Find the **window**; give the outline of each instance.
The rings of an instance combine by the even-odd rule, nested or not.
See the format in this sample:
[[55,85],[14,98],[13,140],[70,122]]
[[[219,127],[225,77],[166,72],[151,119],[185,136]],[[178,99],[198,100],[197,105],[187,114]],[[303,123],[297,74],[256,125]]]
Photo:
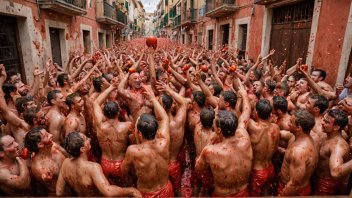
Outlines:
[[99,45],[99,49],[105,48],[104,47],[104,39],[103,41],[104,37],[104,34],[100,32],[98,33]]
[[90,31],[86,30],[83,30],[83,38],[84,52],[88,54],[92,53],[91,52],[91,44]]

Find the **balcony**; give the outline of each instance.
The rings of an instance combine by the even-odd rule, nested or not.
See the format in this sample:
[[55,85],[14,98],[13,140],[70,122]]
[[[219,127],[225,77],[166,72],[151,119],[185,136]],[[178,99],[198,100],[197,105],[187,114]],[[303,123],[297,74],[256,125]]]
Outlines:
[[181,24],[181,15],[177,15],[174,19],[173,23],[173,27],[174,29],[180,26]]
[[125,25],[127,25],[127,15],[120,10],[117,10],[117,21]]
[[84,15],[87,13],[86,8],[86,0],[38,0],[37,2],[40,6],[41,9],[47,9],[63,14],[73,16],[80,15]]
[[206,12],[205,16],[207,17],[214,18],[224,17],[233,13],[240,8],[238,7],[240,6],[235,5],[235,0],[206,0]]
[[113,6],[106,2],[101,1],[97,1],[96,4],[96,18],[97,22],[98,22],[109,25],[118,25],[122,27],[126,25],[127,23],[127,17],[122,11],[118,10]]
[[188,10],[184,13],[182,20],[182,25],[186,26],[189,25],[195,24],[197,21],[197,9],[192,8]]
[[287,2],[285,3],[290,2],[295,2],[298,0],[294,1],[290,0],[291,1],[285,0],[254,0],[254,4],[263,5],[268,5],[272,3],[283,2]]

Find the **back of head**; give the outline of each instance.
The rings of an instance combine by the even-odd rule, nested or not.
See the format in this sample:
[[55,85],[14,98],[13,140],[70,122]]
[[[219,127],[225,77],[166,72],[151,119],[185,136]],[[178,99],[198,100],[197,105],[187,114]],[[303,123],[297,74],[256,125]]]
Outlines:
[[154,116],[150,114],[144,113],[139,117],[137,124],[137,128],[142,134],[143,138],[148,139],[146,140],[151,140],[155,138],[156,133],[158,129],[158,123]]
[[163,106],[165,110],[166,111],[168,112],[172,106],[173,100],[173,98],[167,94],[165,94],[165,93],[161,95]]
[[14,93],[17,89],[15,85],[7,83],[4,83],[2,87],[3,91],[5,95],[5,97],[4,95],[5,99],[8,99],[12,96],[10,95],[13,91]]
[[7,134],[1,133],[0,134],[0,151],[4,151],[4,146],[2,142],[2,137],[3,139],[6,135],[7,137]]
[[325,110],[329,107],[329,102],[327,98],[322,95],[316,94],[314,94],[309,97],[314,100],[315,100],[314,105],[314,107],[318,107],[321,115],[322,114],[326,111]]
[[224,110],[220,110],[218,113],[217,118],[215,122],[217,127],[221,129],[221,132],[222,134],[225,138],[233,136],[237,127],[238,123],[237,117],[232,113],[228,111]]
[[43,127],[33,127],[26,135],[24,141],[25,147],[31,152],[37,153],[39,151],[38,144],[40,141],[41,143],[41,135],[40,131],[44,129]]
[[23,113],[23,117],[25,121],[26,122],[30,125],[33,126],[34,124],[34,120],[36,117],[37,111],[38,113],[38,108],[33,107],[28,109]]
[[57,81],[60,87],[64,87],[65,85],[65,81],[69,80],[68,79],[68,74],[66,73],[62,73],[57,76]]
[[25,104],[31,101],[34,101],[34,98],[32,96],[28,95],[27,96],[23,96],[19,98],[16,99],[16,111],[17,109],[18,113],[22,113],[24,112],[26,108],[25,109]]
[[256,106],[256,110],[259,118],[265,120],[269,119],[270,115],[272,111],[272,108],[270,103],[269,100],[265,99],[261,99],[257,102]]
[[93,79],[93,84],[95,91],[100,92],[102,91],[102,85],[103,83],[101,75],[100,77],[97,77]]
[[273,99],[273,106],[275,111],[280,110],[284,113],[286,113],[288,109],[288,102],[285,97],[279,96],[274,96]]
[[219,96],[222,91],[222,87],[218,84],[216,83],[211,84],[213,85],[214,93],[213,95],[215,96]]
[[74,99],[75,97],[79,97],[81,95],[77,92],[74,93],[70,94],[66,97],[66,98],[65,102],[70,109],[71,109],[71,107],[74,103]]
[[200,91],[193,91],[192,93],[194,101],[198,104],[199,107],[203,107],[205,104],[206,98],[204,93]]
[[272,80],[267,80],[266,83],[266,85],[268,88],[269,93],[273,93],[274,90],[276,86],[276,81]]
[[295,116],[296,120],[295,119],[296,125],[301,127],[304,133],[309,134],[312,128],[314,127],[315,123],[315,119],[313,115],[311,114],[306,110],[304,110],[300,109],[295,112]]
[[200,114],[200,119],[201,123],[204,128],[212,128],[214,117],[215,119],[215,113],[213,109],[214,108],[203,108]]
[[105,103],[103,110],[105,116],[109,119],[113,119],[117,118],[117,117],[119,114],[120,110],[119,106],[116,102],[112,101],[109,101]]
[[57,96],[55,96],[59,93],[62,93],[58,90],[51,90],[53,91],[49,91],[47,95],[47,99],[49,104],[52,105],[53,105],[51,101],[51,100],[56,99]]
[[334,123],[335,127],[336,125],[340,127],[339,130],[343,130],[347,125],[349,121],[347,116],[342,110],[338,109],[330,109],[332,110],[328,110],[327,114],[332,117],[334,118]]
[[80,156],[81,150],[80,152],[81,146],[82,148],[84,144],[84,140],[80,134],[80,132],[79,132],[75,131],[77,132],[72,132],[67,135],[64,141],[64,147],[67,152],[73,157],[76,158]]
[[221,91],[221,96],[225,97],[224,98],[224,101],[229,103],[231,108],[235,108],[237,100],[237,95],[232,91],[223,91],[222,93]]

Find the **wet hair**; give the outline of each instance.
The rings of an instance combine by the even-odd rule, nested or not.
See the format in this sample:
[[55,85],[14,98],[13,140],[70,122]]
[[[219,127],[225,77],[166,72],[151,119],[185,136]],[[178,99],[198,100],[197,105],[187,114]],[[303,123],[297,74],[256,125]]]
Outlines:
[[224,98],[224,101],[229,103],[230,105],[230,107],[235,108],[237,100],[237,95],[232,91],[223,91],[221,92],[221,96],[225,97]]
[[336,125],[340,127],[340,130],[344,129],[346,125],[347,125],[349,121],[347,116],[342,110],[338,109],[330,109],[332,110],[328,110],[327,114],[332,117],[334,118],[334,125]]
[[193,91],[192,93],[194,100],[198,105],[199,107],[203,107],[205,104],[206,98],[204,93],[200,91]]
[[103,82],[102,79],[103,77],[101,76],[99,77],[97,77],[93,79],[93,83],[94,89],[98,92],[102,92],[102,86]]
[[103,110],[105,116],[109,119],[115,119],[119,114],[120,110],[119,106],[116,102],[112,101],[109,101],[105,103]]
[[34,120],[36,117],[37,111],[38,113],[38,108],[34,107],[28,109],[23,113],[23,117],[25,121],[26,122],[30,125],[33,126],[34,124]]
[[74,132],[72,132],[67,135],[64,141],[64,147],[67,152],[73,157],[75,158],[79,157],[81,152],[80,151],[81,147],[85,146],[84,145],[84,140],[81,135],[80,132],[76,131]]
[[4,96],[6,100],[10,98],[12,96],[10,95],[13,91],[14,93],[17,89],[15,85],[7,83],[4,83],[2,87],[3,91],[5,96]]
[[256,110],[259,118],[265,120],[269,119],[270,115],[272,111],[272,108],[270,103],[269,100],[265,99],[260,99],[256,104]]
[[137,129],[141,132],[143,137],[148,140],[151,140],[155,138],[156,133],[158,129],[158,123],[154,116],[150,114],[144,113],[139,117],[137,124]]
[[214,90],[214,94],[212,95],[217,96],[219,96],[220,95],[222,91],[222,87],[218,84],[217,83],[213,83],[212,85]]
[[49,91],[47,95],[47,100],[50,105],[54,105],[51,103],[51,100],[56,99],[58,93],[62,93],[58,90],[51,90],[53,91]]
[[161,96],[164,109],[166,110],[164,111],[169,111],[173,103],[173,98],[167,94],[162,94]]
[[31,152],[37,153],[39,151],[38,144],[41,140],[41,135],[40,131],[44,129],[43,127],[39,126],[40,127],[35,127],[30,130],[26,135],[24,139],[24,144],[27,149]]
[[286,81],[285,81],[281,83],[280,82],[280,87],[283,91],[284,92],[284,96],[288,96],[289,94],[289,87]]
[[110,79],[109,73],[104,73],[103,72],[102,77],[108,81],[110,83],[112,79],[111,77]]
[[9,70],[5,73],[7,73],[7,77],[6,81],[9,82],[11,77],[19,74],[18,73],[16,70],[12,69]]
[[300,126],[305,134],[309,134],[312,128],[314,127],[315,123],[315,119],[313,115],[311,114],[306,110],[298,109],[294,114],[296,119],[295,122],[297,126]]
[[288,109],[288,102],[285,97],[279,96],[274,96],[273,99],[273,108],[276,110],[280,110],[284,113],[286,113]]
[[266,85],[268,88],[270,93],[272,93],[274,90],[276,86],[276,81],[272,80],[268,80],[266,81]]
[[225,138],[233,136],[237,127],[238,123],[237,117],[231,112],[224,110],[220,110],[217,115],[217,119],[215,120],[216,126],[220,128],[222,133],[222,134]]
[[66,82],[69,78],[67,73],[62,73],[57,76],[57,81],[60,87],[64,87],[65,80]]
[[261,76],[261,73],[259,69],[254,69],[253,71],[254,77],[255,75],[256,80],[260,80]]
[[71,107],[74,103],[74,98],[76,97],[80,97],[80,94],[78,92],[74,92],[76,93],[69,94],[66,98],[65,102],[70,109],[71,109]]
[[321,69],[314,69],[312,72],[316,71],[319,72],[319,77],[323,77],[322,78],[323,81],[325,79],[327,75],[325,71]]
[[31,102],[29,101],[34,101],[34,100],[33,96],[29,95],[25,96],[23,96],[19,98],[16,99],[16,105],[15,103],[16,109],[19,112],[17,113],[22,113],[26,110],[25,107],[26,103]]
[[210,107],[211,108],[205,108],[207,107],[203,108],[202,109],[200,113],[200,119],[201,123],[204,128],[212,128],[214,117],[215,119],[215,114],[214,109]]
[[156,70],[156,79],[159,80],[159,79],[163,74],[164,72],[159,68],[157,69]]
[[325,110],[329,107],[329,102],[327,98],[325,96],[317,94],[314,94],[309,97],[314,100],[315,100],[314,105],[314,107],[318,107],[321,115],[322,114],[326,111]]

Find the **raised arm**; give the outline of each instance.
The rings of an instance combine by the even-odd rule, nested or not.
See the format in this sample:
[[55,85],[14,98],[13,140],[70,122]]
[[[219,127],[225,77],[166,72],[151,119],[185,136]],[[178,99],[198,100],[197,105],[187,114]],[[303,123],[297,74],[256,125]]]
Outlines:
[[126,98],[129,99],[131,99],[131,97],[127,90],[125,89],[127,81],[130,75],[131,74],[127,73],[118,86],[118,90],[119,94],[120,94]]
[[198,85],[197,87],[194,83],[193,84],[190,78],[189,70],[187,70],[186,73],[187,84],[189,88],[190,87],[192,90],[193,91],[201,91],[201,89]]
[[200,87],[201,88],[203,93],[205,94],[207,103],[211,105],[212,107],[216,108],[218,104],[219,98],[218,98],[212,94],[209,88],[203,81],[200,76],[200,72],[199,70],[196,74],[196,78],[198,81],[198,83]]
[[239,89],[237,93],[242,97],[242,111],[241,115],[238,120],[238,128],[248,129],[247,128],[247,124],[250,118],[251,110],[251,106],[248,97],[248,95],[244,87],[240,81],[239,84]]
[[74,72],[71,76],[72,79],[75,79],[81,72],[84,66],[87,62],[91,60],[92,59],[86,59]]
[[215,67],[217,59],[217,55],[213,56],[210,64],[211,68],[212,74],[215,80],[222,89],[224,87],[223,82],[222,82],[217,74],[216,67]]
[[33,79],[33,84],[29,92],[29,95],[34,96],[36,96],[39,90],[40,82],[40,76],[43,72],[44,71],[40,71],[37,66],[33,72],[34,80]]

